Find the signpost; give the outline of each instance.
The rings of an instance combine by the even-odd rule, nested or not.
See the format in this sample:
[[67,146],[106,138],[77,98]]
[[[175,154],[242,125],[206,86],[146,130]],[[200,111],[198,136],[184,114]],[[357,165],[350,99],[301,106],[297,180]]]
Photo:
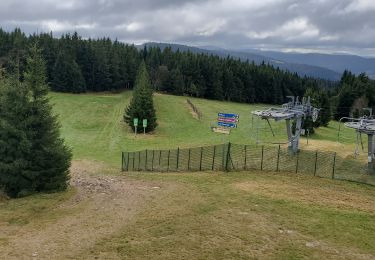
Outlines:
[[239,115],[238,114],[222,113],[218,113],[218,117],[221,118],[234,118],[239,119]]
[[139,118],[134,118],[133,120],[133,124],[135,128],[135,136],[137,133],[138,119]]
[[214,132],[223,133],[229,134],[231,129],[237,128],[237,126],[239,122],[239,116],[238,114],[226,113],[218,113],[217,124],[220,127],[213,128]]
[[145,132],[147,125],[147,119],[143,119],[143,123],[144,133],[145,136]]
[[222,113],[218,113],[218,125],[222,127],[233,128],[237,128],[237,125],[239,121],[239,116],[238,114]]
[[219,126],[224,127],[233,128],[237,128],[237,124],[235,123],[230,123],[220,122],[219,120],[218,124]]

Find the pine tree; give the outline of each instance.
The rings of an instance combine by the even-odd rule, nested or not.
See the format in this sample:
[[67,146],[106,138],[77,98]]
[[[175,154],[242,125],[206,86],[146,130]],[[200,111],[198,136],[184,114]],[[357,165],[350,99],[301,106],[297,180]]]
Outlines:
[[[24,87],[20,85],[18,74],[16,73],[9,78],[5,79],[1,79],[0,84],[0,188],[11,197],[15,197],[27,193],[33,185],[33,179],[25,170],[30,164],[27,157],[31,152],[31,142],[28,137],[25,129],[29,106],[27,93]],[[18,68],[14,70],[19,71]]]
[[148,123],[146,128],[146,132],[153,131],[157,126],[155,109],[153,103],[153,93],[149,77],[146,66],[144,62],[142,62],[139,69],[135,85],[133,92],[133,97],[128,107],[126,108],[124,116],[124,121],[130,125],[134,130],[133,122],[134,118],[138,118],[141,124],[143,119],[147,119]]
[[48,86],[46,83],[46,74],[45,63],[42,57],[40,49],[33,45],[30,51],[30,55],[27,61],[26,71],[24,77],[25,79],[24,83],[30,92],[32,98],[30,99],[31,110],[29,116],[29,133],[32,145],[31,150],[31,156],[30,160],[32,164],[28,170],[40,175],[36,180],[35,190],[40,191],[64,190],[67,186],[69,178],[69,170],[71,158],[71,153],[60,136],[59,125],[57,121],[57,117],[52,114],[52,108],[47,97],[48,91]]
[[1,83],[0,127],[0,185],[4,187],[5,191],[9,196],[14,197],[23,196],[35,192],[57,191],[66,189],[68,184],[71,153],[59,135],[59,127],[56,116],[52,116],[52,110],[47,96],[48,92],[48,87],[46,80],[45,62],[42,58],[41,51],[35,46],[33,46],[27,59],[26,68],[24,75],[24,82],[20,84],[18,79],[14,79]]
[[78,93],[85,92],[86,88],[86,84],[83,76],[82,75],[81,70],[76,62],[72,56],[68,54],[64,51],[61,51],[58,56],[55,64],[53,68],[52,77],[52,89],[57,91]]

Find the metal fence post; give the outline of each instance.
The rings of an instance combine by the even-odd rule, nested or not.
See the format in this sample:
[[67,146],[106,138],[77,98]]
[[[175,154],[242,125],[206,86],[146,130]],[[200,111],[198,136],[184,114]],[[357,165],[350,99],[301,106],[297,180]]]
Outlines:
[[331,178],[334,179],[335,171],[336,157],[336,151],[334,154],[333,163],[332,174]]
[[277,162],[277,166],[276,171],[278,172],[279,171],[279,167],[280,155],[280,146],[279,144],[278,149]]
[[177,151],[176,166],[177,172],[179,168],[179,151],[180,151],[178,146]]
[[199,169],[201,172],[202,168],[202,161],[203,151],[203,147],[201,147],[200,152],[200,164]]
[[318,151],[316,151],[315,155],[315,159],[314,172],[314,176],[316,176],[317,166],[318,155]]
[[263,166],[264,152],[264,145],[262,145],[261,160],[261,172],[263,170]]
[[231,144],[229,141],[228,146],[226,160],[225,172],[226,171],[230,170],[229,169],[228,165],[229,167],[230,153]]
[[212,162],[212,170],[214,170],[215,159],[216,153],[216,145],[214,145],[213,155]]
[[190,171],[190,166],[191,152],[191,148],[189,148],[188,155],[188,171]]

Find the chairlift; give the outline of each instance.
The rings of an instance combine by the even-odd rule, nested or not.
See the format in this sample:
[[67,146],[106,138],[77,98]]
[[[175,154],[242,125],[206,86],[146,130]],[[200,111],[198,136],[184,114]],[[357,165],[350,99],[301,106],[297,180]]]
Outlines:
[[[305,119],[307,117],[311,117],[314,123],[316,121],[319,115],[320,109],[316,108],[311,105],[311,98],[303,98],[301,103],[298,97],[288,96],[290,102],[284,104],[280,107],[276,108],[272,107],[265,110],[252,111],[252,114],[262,119],[267,121],[270,128],[274,136],[274,133],[269,120],[269,119],[273,119],[277,121],[285,120],[286,124],[287,133],[288,139],[288,150],[292,153],[297,153],[299,148],[299,143],[302,127],[302,119]],[[291,122],[292,120],[296,122],[296,127],[294,135],[292,132],[292,126]]]

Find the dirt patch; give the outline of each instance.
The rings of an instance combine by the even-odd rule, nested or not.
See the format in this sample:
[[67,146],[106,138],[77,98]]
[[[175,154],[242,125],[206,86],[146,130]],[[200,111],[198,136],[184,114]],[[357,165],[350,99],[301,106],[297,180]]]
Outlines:
[[285,182],[275,181],[270,179],[268,180],[258,180],[255,182],[244,182],[235,184],[235,188],[245,191],[250,192],[275,199],[292,200],[312,204],[324,206],[328,206],[341,209],[355,209],[371,213],[375,213],[375,204],[372,202],[375,194],[375,189],[367,194],[361,192],[357,192],[353,189],[344,188],[333,184],[333,185],[326,184],[321,186],[315,185],[310,186],[308,183],[290,181],[286,180]]
[[191,102],[190,100],[189,102],[189,98],[186,102],[186,104],[188,108],[190,113],[194,119],[200,120],[201,116],[197,110]]
[[38,225],[34,224],[39,220],[30,220],[29,224],[15,228],[11,226],[6,247],[0,244],[0,259],[9,259],[32,258],[37,259],[59,259],[72,258],[81,252],[87,251],[99,241],[116,233],[133,218],[152,196],[156,196],[159,191],[167,188],[165,184],[153,183],[143,181],[133,180],[124,176],[108,175],[101,174],[104,165],[100,163],[87,161],[74,161],[71,170],[71,185],[78,191],[72,198],[50,210],[70,209],[72,213],[62,216],[56,220]]
[[312,140],[310,139],[308,145],[305,140],[301,141],[300,146],[301,149],[306,150],[312,150],[316,151],[316,150],[320,151],[337,152],[337,154],[343,157],[345,157],[350,156],[354,154],[354,145],[350,144],[344,144],[337,142],[330,141],[324,140]]

